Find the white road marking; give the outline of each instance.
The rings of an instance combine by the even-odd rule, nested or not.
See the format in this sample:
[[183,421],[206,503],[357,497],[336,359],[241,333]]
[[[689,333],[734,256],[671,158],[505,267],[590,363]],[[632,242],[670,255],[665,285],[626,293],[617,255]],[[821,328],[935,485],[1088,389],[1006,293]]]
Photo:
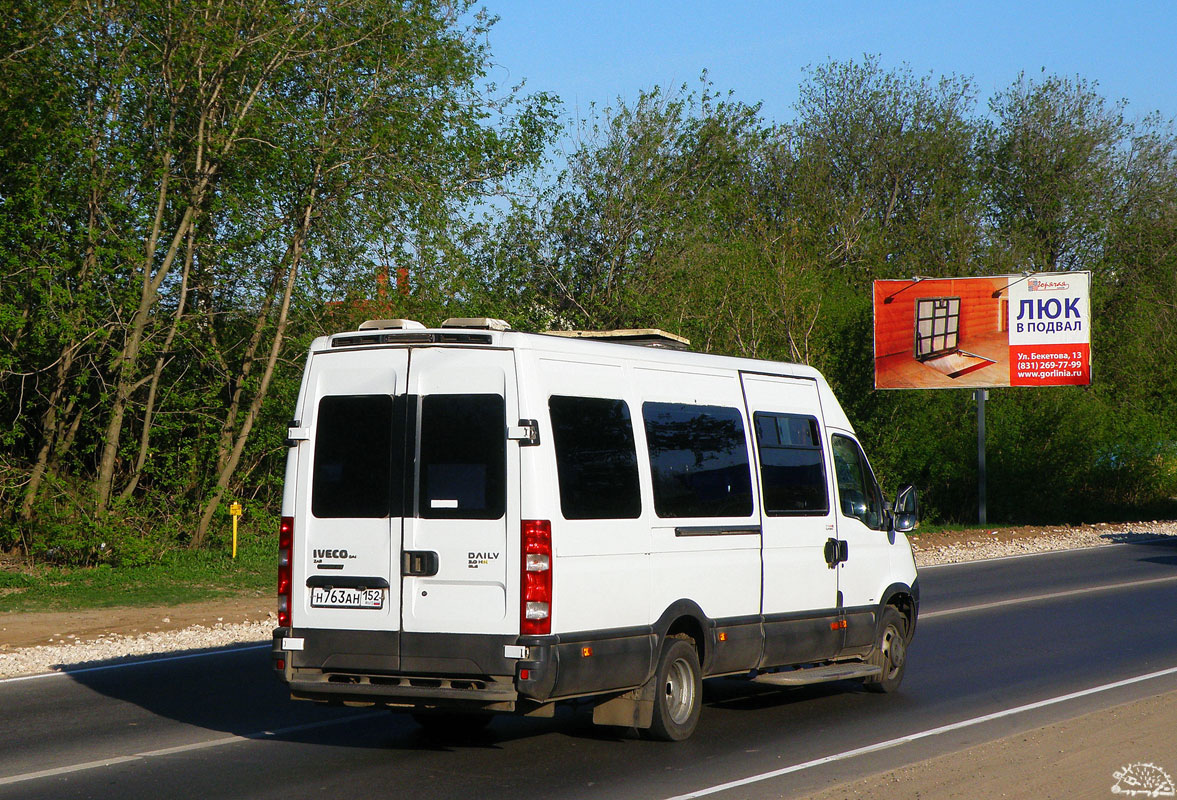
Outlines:
[[18,783],[42,778],[74,773],[145,759],[206,749],[240,742],[262,740],[297,732],[353,722],[388,712],[378,711],[336,719],[302,724],[274,730],[241,735],[232,735],[203,741],[124,756],[119,756],[5,777],[0,777],[0,786]]
[[919,620],[984,610],[1008,606],[1095,593],[1165,583],[1177,582],[1177,575],[1165,577],[1100,585],[1076,589],[1015,598],[967,606],[920,613]]
[[173,661],[184,660],[238,652],[263,649],[272,647],[272,643],[268,643],[224,648],[170,656],[149,657],[138,660],[91,667],[67,668],[52,672],[0,679],[0,684],[95,672]]
[[674,796],[665,800],[690,800],[749,785],[785,775],[879,751],[1003,718],[1146,681],[1177,674],[1177,666],[1145,674],[1012,708],[961,721],[831,755],[737,780],[705,788],[686,794]]

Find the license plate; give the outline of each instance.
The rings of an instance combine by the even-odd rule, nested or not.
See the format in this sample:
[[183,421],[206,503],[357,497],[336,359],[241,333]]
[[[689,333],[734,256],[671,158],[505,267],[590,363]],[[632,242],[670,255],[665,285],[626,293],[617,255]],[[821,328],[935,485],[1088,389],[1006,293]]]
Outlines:
[[312,587],[311,594],[311,606],[321,608],[381,609],[383,605],[384,591],[379,589],[332,588],[326,587]]

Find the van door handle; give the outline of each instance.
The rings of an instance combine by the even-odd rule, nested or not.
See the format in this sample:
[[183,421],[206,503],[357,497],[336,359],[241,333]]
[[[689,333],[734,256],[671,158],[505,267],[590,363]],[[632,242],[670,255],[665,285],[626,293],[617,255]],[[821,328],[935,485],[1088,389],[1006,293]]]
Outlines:
[[439,562],[438,553],[431,551],[404,551],[402,559],[402,575],[407,576],[422,576],[426,577],[436,575],[439,569]]
[[391,587],[387,579],[378,577],[332,575],[315,574],[308,577],[305,585],[310,588],[320,587],[331,588],[387,589]]
[[844,562],[848,560],[848,542],[831,538],[825,543],[824,554],[826,562],[831,569],[835,567],[838,563]]

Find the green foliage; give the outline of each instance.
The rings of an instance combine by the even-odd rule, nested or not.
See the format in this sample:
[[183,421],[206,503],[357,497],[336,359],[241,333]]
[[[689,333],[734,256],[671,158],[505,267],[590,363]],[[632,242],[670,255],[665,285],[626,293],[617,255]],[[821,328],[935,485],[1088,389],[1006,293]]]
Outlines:
[[554,130],[551,98],[500,89],[490,81],[489,18],[467,3],[337,1],[312,7],[284,0],[94,5],[53,0],[41,5],[18,4],[0,35],[0,362],[0,441],[7,456],[0,479],[3,543],[32,558],[74,564],[150,562],[170,547],[204,540],[220,505],[237,496],[276,504],[285,454],[281,439],[298,386],[298,365],[312,336],[334,327],[339,307],[371,296],[377,278],[406,271],[414,290],[404,304],[433,310],[453,302],[442,253],[452,253],[463,230],[463,212],[536,163]]
[[1118,106],[1110,106],[1088,82],[1048,76],[1036,84],[1022,76],[1011,88],[995,96],[989,105],[998,122],[986,134],[984,161],[986,190],[996,223],[993,229],[997,260],[1012,270],[1050,271],[1094,268],[1105,238],[1105,226],[1117,201],[1118,179],[1122,172],[1123,147],[1132,133]]
[[53,478],[33,508],[31,520],[8,520],[0,530],[0,548],[21,548],[30,563],[66,564],[86,567],[100,565],[123,567],[158,563],[171,551],[188,540],[187,527],[191,525],[191,509],[170,501],[167,497],[154,493],[115,502],[109,514],[101,516],[85,514],[85,488]]
[[311,8],[285,0],[87,5],[51,0],[38,5],[18,2],[0,34],[0,452],[0,546],[35,562],[150,569],[192,542],[225,548],[225,506],[238,498],[258,520],[277,511],[286,452],[282,442],[309,341],[374,317],[499,316],[522,330],[659,326],[690,337],[701,350],[809,363],[828,375],[888,487],[914,481],[932,519],[968,520],[976,511],[975,408],[968,392],[876,392],[872,384],[871,281],[879,278],[998,274],[1030,268],[1093,271],[1095,383],[1090,389],[994,391],[989,404],[989,496],[991,518],[1039,522],[1177,512],[1177,134],[1159,117],[1131,121],[1083,78],[1021,78],[980,112],[971,80],[884,69],[878,57],[814,67],[801,87],[795,121],[779,125],[703,80],[697,91],[654,89],[576,122],[576,145],[558,176],[538,171],[558,131],[555,100],[489,82],[491,20],[467,3],[340,1]]
[[972,272],[982,228],[975,151],[981,126],[969,116],[976,96],[969,80],[953,76],[941,78],[915,77],[907,68],[885,72],[876,57],[866,57],[863,62],[831,63],[812,69],[810,81],[802,87],[798,104],[799,120],[790,132],[796,157],[793,201],[824,239],[826,263],[861,288],[874,278],[893,277],[896,267],[913,274],[940,276]]
[[90,567],[33,566],[18,570],[0,571],[0,613],[65,610],[122,606],[162,606],[245,595],[267,597],[275,593],[276,522],[259,530],[249,525],[243,526],[236,559],[232,559],[229,551],[219,545],[196,550],[176,549],[149,564],[116,567],[105,563]]

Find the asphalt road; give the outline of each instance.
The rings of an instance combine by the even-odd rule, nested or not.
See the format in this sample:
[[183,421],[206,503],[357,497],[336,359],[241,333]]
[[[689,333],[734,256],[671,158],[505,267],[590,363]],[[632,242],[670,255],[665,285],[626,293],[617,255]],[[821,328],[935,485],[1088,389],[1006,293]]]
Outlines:
[[929,568],[921,571],[923,605],[904,685],[896,695],[873,695],[844,682],[786,690],[727,679],[708,682],[701,723],[691,740],[675,744],[647,742],[624,730],[593,727],[588,710],[567,708],[550,721],[498,717],[482,738],[460,744],[431,742],[407,716],[380,711],[333,709],[289,701],[268,667],[268,646],[0,683],[0,798],[415,798],[557,798],[788,797],[1124,702],[1177,688],[1177,543],[1167,541]]

